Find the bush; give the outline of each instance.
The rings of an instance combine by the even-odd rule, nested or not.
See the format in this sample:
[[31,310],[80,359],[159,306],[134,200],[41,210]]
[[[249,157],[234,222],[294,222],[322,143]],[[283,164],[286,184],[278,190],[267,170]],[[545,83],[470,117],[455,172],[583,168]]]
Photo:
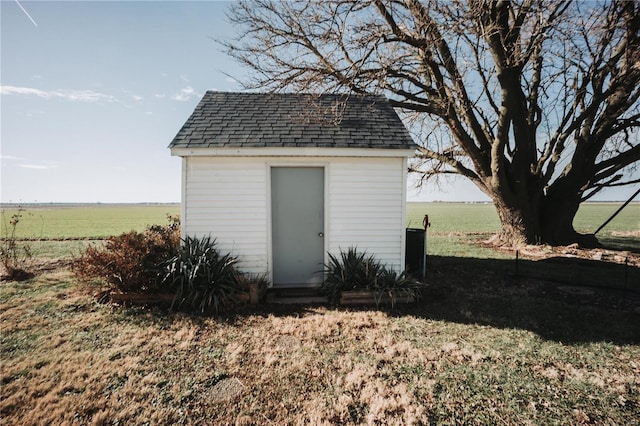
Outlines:
[[414,280],[410,279],[406,271],[399,273],[384,267],[381,273],[371,289],[374,293],[376,305],[380,304],[383,297],[388,296],[393,307],[397,299],[406,298],[412,300],[416,300],[420,295],[421,284]]
[[321,287],[321,292],[329,298],[330,302],[337,303],[343,291],[360,290],[373,291],[377,306],[384,296],[389,296],[393,304],[397,297],[415,297],[419,294],[417,284],[408,278],[405,272],[398,274],[394,271],[387,268],[372,255],[367,256],[365,252],[359,253],[356,248],[352,247],[345,252],[341,250],[339,258],[329,253],[329,263],[325,265],[325,279]]
[[149,227],[142,232],[135,231],[108,238],[102,248],[91,244],[82,255],[74,260],[71,268],[80,280],[87,282],[98,279],[104,282],[110,287],[124,293],[154,293],[159,291],[160,278],[164,263],[178,252],[180,241],[180,234],[179,218],[168,215],[169,224],[164,226],[155,225]]
[[178,307],[191,307],[202,312],[211,311],[218,313],[238,303],[237,295],[240,290],[236,277],[240,275],[235,267],[239,259],[228,254],[221,254],[215,247],[217,242],[209,237],[199,238],[187,236],[183,241],[177,255],[168,260],[164,265],[165,273],[163,280],[163,284],[168,290],[176,292],[171,308]]
[[359,254],[355,248],[349,248],[347,252],[341,251],[339,258],[329,252],[329,263],[325,265],[325,279],[321,287],[321,292],[325,295],[329,297],[330,301],[337,302],[342,291],[346,291],[360,289],[369,289],[374,286],[374,283],[381,272],[383,266],[372,256],[368,256],[363,252]]
[[2,212],[2,227],[4,231],[0,243],[0,265],[4,270],[1,279],[20,281],[31,278],[35,275],[29,271],[33,255],[29,244],[20,242],[16,235],[17,226],[22,217],[23,208],[19,207],[16,213],[13,214],[7,224],[5,220],[5,211]]

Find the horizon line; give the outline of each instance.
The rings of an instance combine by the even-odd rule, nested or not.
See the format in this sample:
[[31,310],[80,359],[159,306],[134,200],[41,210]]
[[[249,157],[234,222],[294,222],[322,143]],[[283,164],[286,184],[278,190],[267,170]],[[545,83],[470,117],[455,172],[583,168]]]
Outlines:
[[[180,205],[182,201],[143,201],[139,202],[125,201],[110,201],[106,202],[98,201],[74,201],[28,202],[0,202],[0,206],[14,206],[37,205]],[[493,204],[493,201],[489,200],[435,200],[425,201],[417,200],[411,201],[407,200],[406,203],[448,203],[471,204]],[[628,200],[589,200],[581,203],[582,204],[595,203],[623,203]],[[631,200],[630,203],[640,203],[640,200]]]

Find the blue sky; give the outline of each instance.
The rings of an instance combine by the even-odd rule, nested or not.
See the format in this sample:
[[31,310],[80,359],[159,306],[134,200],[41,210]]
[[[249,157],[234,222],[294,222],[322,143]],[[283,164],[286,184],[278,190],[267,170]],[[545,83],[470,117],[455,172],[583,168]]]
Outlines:
[[170,156],[167,146],[207,89],[240,90],[239,85],[224,72],[235,75],[244,71],[225,57],[212,39],[233,35],[232,29],[225,21],[226,2],[20,2],[34,22],[12,1],[1,1],[1,108],[2,202],[175,202],[180,200],[180,159]]
[[[39,2],[6,0],[0,3],[1,52],[0,71],[1,164],[0,201],[7,202],[178,202],[180,198],[180,159],[170,156],[167,146],[206,90],[238,91],[242,88],[230,75],[241,79],[246,71],[225,55],[213,40],[233,38],[235,29],[226,22],[225,13],[229,2]],[[470,182],[449,182],[443,192],[431,186],[421,192],[409,191],[409,200],[487,200]],[[603,198],[624,199],[631,187]]]

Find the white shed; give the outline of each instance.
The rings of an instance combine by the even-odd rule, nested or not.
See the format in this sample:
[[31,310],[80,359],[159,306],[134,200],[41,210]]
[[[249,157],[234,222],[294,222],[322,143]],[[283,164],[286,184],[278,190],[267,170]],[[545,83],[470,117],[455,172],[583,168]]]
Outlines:
[[328,253],[336,254],[353,246],[370,254],[397,271],[404,270],[407,158],[415,153],[415,146],[408,132],[388,101],[381,96],[238,93],[208,91],[169,146],[172,155],[182,157],[182,235],[216,237],[220,249],[239,257],[241,270],[253,273],[267,273],[273,287],[306,287],[319,285],[323,278],[322,270]]

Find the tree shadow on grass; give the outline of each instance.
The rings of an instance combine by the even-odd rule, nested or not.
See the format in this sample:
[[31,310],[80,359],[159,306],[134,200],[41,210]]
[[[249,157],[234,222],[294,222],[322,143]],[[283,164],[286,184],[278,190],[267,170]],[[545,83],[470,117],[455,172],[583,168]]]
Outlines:
[[[468,324],[476,324],[508,329],[530,330],[545,339],[566,343],[586,343],[609,342],[615,344],[640,344],[640,268],[615,263],[576,258],[551,258],[537,261],[506,259],[476,258],[429,255],[427,267],[426,288],[422,300],[413,304],[379,308],[392,316],[410,315],[422,318]],[[203,325],[206,318],[216,317],[218,321],[234,323],[248,316],[303,316],[317,313],[318,304],[262,304],[255,306],[241,306],[221,315],[201,314],[196,312],[168,314],[167,307],[146,308],[133,308],[123,316],[155,322],[160,326],[166,326],[176,319],[185,317]],[[336,309],[370,310],[376,307],[341,307]]]
[[640,254],[640,238],[636,237],[623,236],[615,235],[606,235],[598,238],[603,247],[607,249],[622,251],[628,251],[632,253]]
[[389,311],[393,315],[413,315],[424,318],[470,324],[477,324],[503,328],[514,328],[532,331],[546,339],[568,343],[610,342],[616,344],[640,344],[640,268],[618,264],[562,258],[539,261],[519,260],[516,268],[516,260],[484,259],[438,256],[429,256],[426,281],[429,286],[421,302]]
[[[508,329],[521,329],[537,333],[541,338],[566,343],[592,343],[607,342],[620,345],[640,343],[640,268],[607,262],[575,258],[553,258],[535,261],[519,259],[517,267],[515,260],[436,256],[429,256],[426,281],[427,285],[422,300],[412,304],[378,308],[393,316],[409,315],[421,318],[468,324],[476,324]],[[236,319],[247,315],[302,316],[316,313],[315,304],[279,305],[269,304],[243,308],[230,315]],[[372,310],[373,306],[338,307],[335,309],[360,310]]]

